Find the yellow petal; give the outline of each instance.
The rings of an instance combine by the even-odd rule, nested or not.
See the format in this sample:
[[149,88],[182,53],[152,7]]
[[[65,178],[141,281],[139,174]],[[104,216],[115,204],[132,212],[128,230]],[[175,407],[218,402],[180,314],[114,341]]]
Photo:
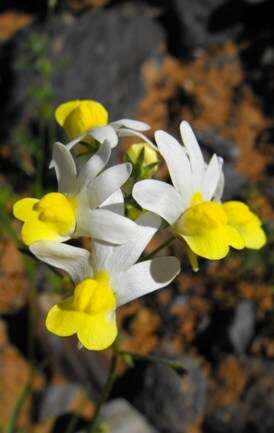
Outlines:
[[227,216],[223,209],[221,204],[212,202],[203,202],[189,208],[186,211],[173,226],[173,231],[185,240],[191,250],[197,255],[213,260],[221,259],[227,255],[229,251],[229,246],[239,249],[244,248],[244,241],[237,230],[227,224]]
[[77,333],[78,339],[84,347],[90,350],[103,350],[111,346],[117,335],[117,328],[115,314],[112,312],[101,314],[92,315],[79,311],[74,311],[72,297],[52,307],[48,313],[46,320],[46,326],[49,331],[61,337],[66,337]]
[[33,211],[33,206],[40,200],[33,198],[25,198],[18,200],[13,206],[13,214],[18,220],[22,221],[26,221],[30,216]]
[[57,122],[60,126],[63,126],[66,119],[69,114],[79,105],[80,101],[81,100],[73,100],[59,105],[55,111],[55,118]]
[[223,204],[223,207],[227,215],[229,225],[235,228],[240,234],[244,240],[245,244],[245,247],[252,249],[259,249],[265,245],[266,241],[266,236],[261,226],[261,221],[244,203],[236,201],[230,201]]
[[84,347],[91,350],[103,350],[111,346],[115,339],[117,335],[117,328],[115,316],[113,313],[101,313],[103,314],[90,315],[92,316],[86,315],[85,320],[84,326],[81,326],[77,333],[79,340]]
[[48,240],[61,240],[60,236],[57,231],[48,225],[38,219],[38,213],[33,213],[30,219],[27,220],[23,225],[21,234],[23,242],[28,246],[37,241]]
[[229,251],[229,247],[227,243],[226,236],[223,230],[223,226],[214,230],[201,231],[200,235],[183,236],[184,240],[185,240],[192,251],[197,255],[211,260],[215,260],[220,259],[226,256]]
[[46,326],[49,331],[57,335],[62,337],[74,335],[82,325],[84,320],[84,313],[72,310],[72,297],[58,304],[59,305],[54,305],[49,311],[47,315],[46,322]]
[[78,100],[76,101],[71,101],[62,105],[58,107],[55,114],[57,122],[62,126],[63,126],[66,132],[70,139],[73,139],[89,130],[89,129],[106,125],[108,121],[108,113],[104,106],[97,101],[89,100]]

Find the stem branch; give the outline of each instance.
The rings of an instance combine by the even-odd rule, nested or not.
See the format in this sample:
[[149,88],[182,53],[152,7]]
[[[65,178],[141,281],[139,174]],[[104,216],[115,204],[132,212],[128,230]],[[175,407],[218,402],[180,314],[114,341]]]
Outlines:
[[182,366],[180,362],[176,361],[170,359],[155,355],[145,355],[134,352],[130,352],[122,350],[120,350],[119,353],[122,356],[128,356],[134,359],[144,361],[163,364],[164,365],[173,369],[178,372],[178,374],[182,375],[187,374],[187,370]]
[[176,238],[175,236],[172,236],[169,238],[161,244],[158,247],[145,257],[145,260],[151,259],[152,258],[160,251],[164,248],[171,244]]

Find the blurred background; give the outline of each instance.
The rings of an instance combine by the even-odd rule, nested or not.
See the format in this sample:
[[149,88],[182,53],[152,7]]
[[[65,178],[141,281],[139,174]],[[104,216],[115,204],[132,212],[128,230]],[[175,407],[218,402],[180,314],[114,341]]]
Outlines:
[[[111,120],[129,116],[147,122],[155,129],[162,128],[177,136],[179,122],[183,119],[190,121],[207,156],[215,152],[224,158],[226,180],[225,199],[242,199],[262,218],[268,237],[268,245],[261,251],[233,252],[221,262],[201,262],[199,274],[193,273],[178,243],[172,251],[182,258],[182,274],[171,287],[120,308],[119,317],[124,349],[145,353],[159,353],[180,360],[189,373],[183,377],[163,366],[138,361],[132,369],[120,362],[118,380],[103,414],[105,431],[116,433],[274,433],[274,369],[273,252],[274,83],[274,2],[270,0],[147,0],[111,1],[107,0],[15,0],[1,2],[0,9],[0,226],[0,432],[71,433],[85,429],[94,411],[94,405],[105,379],[109,358],[108,351],[98,354],[78,349],[75,339],[60,339],[46,332],[43,319],[50,305],[71,289],[71,281],[17,250],[20,225],[13,221],[11,213],[13,201],[24,196],[39,196],[55,189],[55,179],[48,166],[53,140],[65,138],[55,124],[53,113],[59,103],[72,99],[97,99],[108,108]],[[162,168],[159,175],[166,177],[166,170]],[[161,241],[156,238],[151,248]]]

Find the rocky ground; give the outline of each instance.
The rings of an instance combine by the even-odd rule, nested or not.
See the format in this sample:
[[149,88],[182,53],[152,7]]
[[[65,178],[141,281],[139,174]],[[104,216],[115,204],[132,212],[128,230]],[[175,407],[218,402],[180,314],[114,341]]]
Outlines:
[[[185,119],[191,122],[207,154],[216,152],[224,158],[226,181],[225,197],[244,200],[262,217],[268,236],[268,244],[261,252],[232,253],[222,262],[201,263],[200,273],[194,274],[182,255],[183,273],[173,286],[123,307],[118,313],[124,348],[145,353],[158,353],[181,360],[189,374],[181,377],[166,367],[139,362],[132,369],[120,363],[118,380],[102,416],[103,421],[110,424],[112,433],[274,433],[274,379],[273,244],[274,234],[273,219],[274,62],[273,0],[139,0],[119,1],[97,0],[68,0],[49,10],[47,2],[11,0],[0,6],[0,93],[1,97],[0,148],[0,215],[1,229],[0,252],[0,431],[4,432],[22,389],[28,393],[19,418],[20,432],[53,433],[83,430],[94,412],[94,405],[105,378],[109,355],[78,351],[74,339],[63,341],[48,334],[44,327],[44,316],[58,290],[68,288],[69,282],[56,276],[43,266],[23,257],[16,247],[17,224],[10,222],[11,205],[18,196],[53,185],[53,179],[46,173],[52,139],[61,134],[52,121],[52,108],[62,101],[75,98],[98,99],[109,109],[112,120],[122,117],[135,117],[151,124],[153,131],[163,127],[178,136],[178,121]],[[35,175],[39,165],[41,177],[46,174],[44,186]],[[28,381],[34,364],[36,366],[30,385]],[[181,255],[179,243],[173,248]],[[163,167],[160,175],[167,176]]]

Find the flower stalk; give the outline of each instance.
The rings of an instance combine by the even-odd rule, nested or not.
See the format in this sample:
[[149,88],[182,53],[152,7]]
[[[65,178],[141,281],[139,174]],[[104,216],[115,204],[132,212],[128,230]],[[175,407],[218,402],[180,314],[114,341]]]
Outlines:
[[95,413],[91,422],[87,430],[87,433],[97,433],[98,429],[98,423],[101,411],[102,408],[105,402],[107,401],[112,389],[115,382],[117,376],[116,373],[116,368],[118,360],[119,352],[117,352],[112,346],[112,355],[111,359],[108,373],[107,378],[100,397],[96,407]]

